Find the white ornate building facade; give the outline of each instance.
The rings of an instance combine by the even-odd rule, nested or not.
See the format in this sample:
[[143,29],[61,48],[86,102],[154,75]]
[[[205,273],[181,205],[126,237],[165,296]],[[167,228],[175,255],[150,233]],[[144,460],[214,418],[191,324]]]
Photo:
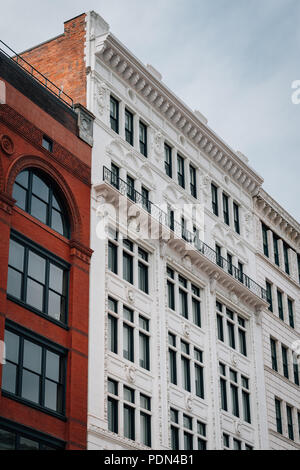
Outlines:
[[[94,12],[87,13],[85,57],[87,70],[87,107],[95,116],[92,173],[92,210],[91,247],[94,251],[91,267],[89,357],[88,449],[300,449],[300,413],[299,372],[293,349],[299,337],[300,323],[299,271],[300,227],[262,188],[263,179],[251,169],[245,156],[233,150],[210,129],[204,116],[191,110],[165,86],[159,73],[151,66],[145,66],[112,35],[106,22]],[[103,236],[103,226],[108,224],[107,237]]]

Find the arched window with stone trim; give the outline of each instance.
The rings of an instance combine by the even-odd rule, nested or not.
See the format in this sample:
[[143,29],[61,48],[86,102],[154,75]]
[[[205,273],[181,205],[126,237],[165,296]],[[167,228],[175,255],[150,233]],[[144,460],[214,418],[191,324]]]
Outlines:
[[69,219],[64,202],[59,189],[55,182],[43,172],[37,169],[31,168],[27,168],[19,173],[16,178],[13,188],[13,197],[16,201],[16,206],[20,208],[65,237],[70,238],[70,224]]

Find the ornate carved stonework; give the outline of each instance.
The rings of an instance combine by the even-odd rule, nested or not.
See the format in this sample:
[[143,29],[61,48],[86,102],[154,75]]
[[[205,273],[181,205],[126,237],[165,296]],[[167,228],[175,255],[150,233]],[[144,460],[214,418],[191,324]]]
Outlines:
[[75,104],[75,111],[77,112],[78,116],[78,122],[79,136],[80,138],[91,146],[93,146],[93,124],[94,118],[93,114],[89,112],[86,108],[79,104]]
[[99,83],[99,81],[96,85],[96,95],[97,109],[100,116],[101,116],[105,113],[104,112],[107,107],[107,92],[108,90],[107,85],[103,82]]
[[0,145],[3,152],[10,156],[14,153],[14,144],[11,138],[7,135],[1,135],[0,140]]
[[129,366],[125,365],[125,372],[127,380],[132,383],[135,383],[136,379],[136,370],[133,366]]

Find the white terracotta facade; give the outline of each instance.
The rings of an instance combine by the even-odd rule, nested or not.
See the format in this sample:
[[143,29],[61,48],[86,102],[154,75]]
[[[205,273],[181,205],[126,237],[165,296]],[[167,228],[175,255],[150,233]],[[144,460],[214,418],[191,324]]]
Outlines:
[[[91,247],[94,251],[91,266],[89,370],[88,449],[150,449],[145,444],[145,414],[151,425],[151,449],[172,449],[171,431],[179,440],[179,448],[204,446],[208,449],[238,448],[271,449],[300,449],[299,423],[300,403],[299,386],[294,383],[292,345],[299,337],[300,319],[299,277],[296,252],[300,253],[300,229],[298,224],[262,190],[263,179],[248,166],[246,157],[230,148],[208,127],[206,119],[198,112],[194,113],[164,85],[158,72],[151,67],[145,66],[112,35],[106,22],[94,12],[89,12],[86,25],[87,107],[95,116],[92,168],[92,208]],[[149,200],[166,212],[168,207],[175,211],[175,221],[181,222],[180,208],[193,206],[201,215],[196,220],[186,218],[186,228],[192,232],[194,224],[199,231],[199,238],[215,251],[216,243],[224,260],[231,254],[233,266],[243,266],[243,282],[221,261],[207,248],[198,251],[180,237],[165,241],[168,229],[158,221],[159,211],[151,206],[151,217],[140,205],[131,207],[125,190],[128,175],[134,179],[134,188],[139,194],[144,187],[149,193]],[[261,220],[289,245],[291,275],[287,274],[272,261],[271,238],[269,259],[263,253]],[[278,361],[281,356],[281,343],[289,348],[289,379],[283,377],[281,363],[276,373],[271,367],[270,336],[278,341]],[[280,320],[274,303],[273,313],[269,311],[265,295],[266,279],[284,293],[285,321]],[[116,274],[109,268],[108,240],[101,237],[100,231],[104,219],[110,226],[110,242],[117,254]],[[108,429],[108,395],[118,405],[117,434]],[[141,348],[140,339],[143,335],[148,337],[150,348],[150,371],[141,366]],[[118,237],[113,237],[114,219],[111,215],[112,208],[126,214],[129,207],[130,229],[122,221],[117,228]],[[134,440],[125,437],[124,409],[134,409]],[[133,116],[133,146],[125,140],[125,107]],[[132,361],[124,357],[124,325],[127,333],[130,328],[134,347]],[[110,114],[110,96],[118,101],[118,133],[111,129]],[[282,400],[283,434],[276,431],[274,398]],[[123,280],[123,255],[132,258],[133,283]],[[147,158],[140,152],[139,121],[147,126]],[[109,322],[113,316],[116,327],[117,352],[110,351]],[[149,293],[145,293],[139,284],[140,263],[147,267]],[[166,175],[164,143],[172,148],[172,178]],[[178,184],[177,153],[184,158],[185,189]],[[294,441],[288,438],[286,404],[292,407],[294,435]],[[171,383],[169,349],[177,360],[177,385]],[[143,228],[150,219],[155,229],[161,228],[158,237],[145,237]],[[295,324],[293,329],[289,324],[287,298],[293,299]],[[191,196],[190,165],[195,168],[197,198]],[[175,311],[169,307],[167,281],[174,286]],[[211,184],[217,187],[218,215],[213,214]],[[221,409],[221,378],[226,385],[227,411]],[[110,170],[112,164],[119,168],[118,187],[113,187]],[[203,392],[196,387],[196,374],[203,369]],[[195,324],[195,304],[200,304],[201,326]],[[187,299],[187,319],[179,312],[183,297]],[[224,222],[224,193],[227,197],[229,225]],[[217,314],[223,323],[223,339],[218,339]],[[108,378],[118,385],[117,397],[108,386]],[[245,398],[249,393],[250,419],[246,419]],[[124,386],[134,391],[134,403],[129,401]],[[238,207],[239,231],[235,225],[234,203]],[[124,307],[133,311],[133,319],[124,316]],[[237,397],[239,412],[234,414],[234,397]],[[145,409],[144,396],[150,398],[151,406]],[[241,344],[244,330],[246,341],[246,353]],[[132,240],[133,246],[124,245],[123,238]],[[235,348],[231,345],[234,331]]]

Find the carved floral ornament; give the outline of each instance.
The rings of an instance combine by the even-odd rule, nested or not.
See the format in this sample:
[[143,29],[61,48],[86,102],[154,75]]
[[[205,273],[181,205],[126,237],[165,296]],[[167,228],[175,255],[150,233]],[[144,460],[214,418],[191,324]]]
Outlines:
[[11,156],[14,152],[14,144],[11,138],[7,135],[1,135],[0,138],[0,145],[3,152],[9,156]]
[[[257,192],[263,181],[254,171],[243,162],[239,156],[228,147],[208,128],[201,122],[197,116],[189,110],[170,93],[147,69],[142,67],[135,59],[122,45],[116,38],[108,34],[96,43],[96,54],[134,90],[153,106],[179,130],[182,137],[190,139],[191,142],[203,151],[231,177],[249,193],[253,195]],[[155,153],[160,153],[160,136],[156,135],[158,139],[154,145]]]

